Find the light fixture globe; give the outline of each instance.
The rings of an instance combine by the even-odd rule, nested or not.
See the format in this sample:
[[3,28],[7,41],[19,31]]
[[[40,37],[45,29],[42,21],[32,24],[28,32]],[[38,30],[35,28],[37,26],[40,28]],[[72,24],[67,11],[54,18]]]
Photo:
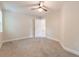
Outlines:
[[41,12],[44,10],[41,8],[39,8],[38,11]]

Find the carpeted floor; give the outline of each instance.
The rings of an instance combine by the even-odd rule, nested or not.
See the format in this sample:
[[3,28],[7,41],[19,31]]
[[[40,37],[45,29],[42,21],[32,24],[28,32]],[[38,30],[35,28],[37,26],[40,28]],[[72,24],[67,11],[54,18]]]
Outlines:
[[2,56],[6,57],[4,56],[9,57],[25,57],[23,56],[30,57],[79,57],[76,55],[66,51],[62,48],[58,42],[48,39],[42,38],[39,39],[26,39],[20,40],[9,42],[4,43],[1,49],[0,50],[0,56]]

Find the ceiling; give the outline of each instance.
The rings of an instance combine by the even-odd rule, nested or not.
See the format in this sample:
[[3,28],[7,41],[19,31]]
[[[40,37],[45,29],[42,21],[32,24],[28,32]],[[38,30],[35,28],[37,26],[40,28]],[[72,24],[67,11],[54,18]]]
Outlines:
[[50,13],[61,9],[63,4],[63,2],[61,1],[44,1],[44,5],[46,6],[48,11],[47,12],[43,11],[44,12],[39,12],[38,10],[34,10],[30,9],[33,7],[37,7],[38,6],[33,6],[33,4],[38,4],[40,2],[38,1],[10,1],[4,2],[6,1],[2,2],[1,1],[3,8],[3,9],[14,12],[20,13],[24,13],[30,15],[43,16]]

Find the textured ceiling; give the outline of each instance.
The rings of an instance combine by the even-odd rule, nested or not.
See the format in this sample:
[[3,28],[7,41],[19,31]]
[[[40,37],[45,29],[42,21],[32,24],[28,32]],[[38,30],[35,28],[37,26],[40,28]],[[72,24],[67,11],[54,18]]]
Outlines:
[[[2,2],[3,8],[3,9],[14,12],[23,13],[30,15],[34,15],[41,16],[39,15],[43,16],[50,13],[61,9],[63,4],[63,2],[59,1],[44,1],[44,4],[47,8],[48,12],[43,11],[43,12],[40,13],[38,10],[31,10],[32,6],[33,7],[37,7],[36,3],[37,4],[40,2],[38,1],[9,1],[7,2]],[[33,5],[34,5],[35,6],[33,6]]]

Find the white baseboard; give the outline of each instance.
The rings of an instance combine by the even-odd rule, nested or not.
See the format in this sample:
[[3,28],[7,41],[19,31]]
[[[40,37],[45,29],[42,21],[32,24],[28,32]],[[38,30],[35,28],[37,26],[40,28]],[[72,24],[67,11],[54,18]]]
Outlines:
[[63,49],[74,54],[79,56],[79,51],[74,50],[69,48],[65,46],[60,42],[59,42]]
[[60,41],[56,38],[52,38],[54,37],[47,36],[46,38],[57,41],[59,42]]
[[46,38],[44,37],[23,37],[19,38],[11,39],[2,41],[0,41],[4,43],[7,42],[17,40],[29,39],[32,38]]
[[29,39],[32,38],[46,38],[44,37],[20,37],[22,38],[18,38],[6,40],[0,41],[4,43],[7,42],[17,40]]
[[58,39],[50,37],[46,37],[49,39],[54,40],[59,42],[63,49],[74,54],[79,56],[79,51],[74,50],[67,47],[62,44]]
[[7,42],[16,40],[20,40],[32,38],[34,37],[23,37],[19,38],[11,39],[2,41],[0,41],[4,43]]

